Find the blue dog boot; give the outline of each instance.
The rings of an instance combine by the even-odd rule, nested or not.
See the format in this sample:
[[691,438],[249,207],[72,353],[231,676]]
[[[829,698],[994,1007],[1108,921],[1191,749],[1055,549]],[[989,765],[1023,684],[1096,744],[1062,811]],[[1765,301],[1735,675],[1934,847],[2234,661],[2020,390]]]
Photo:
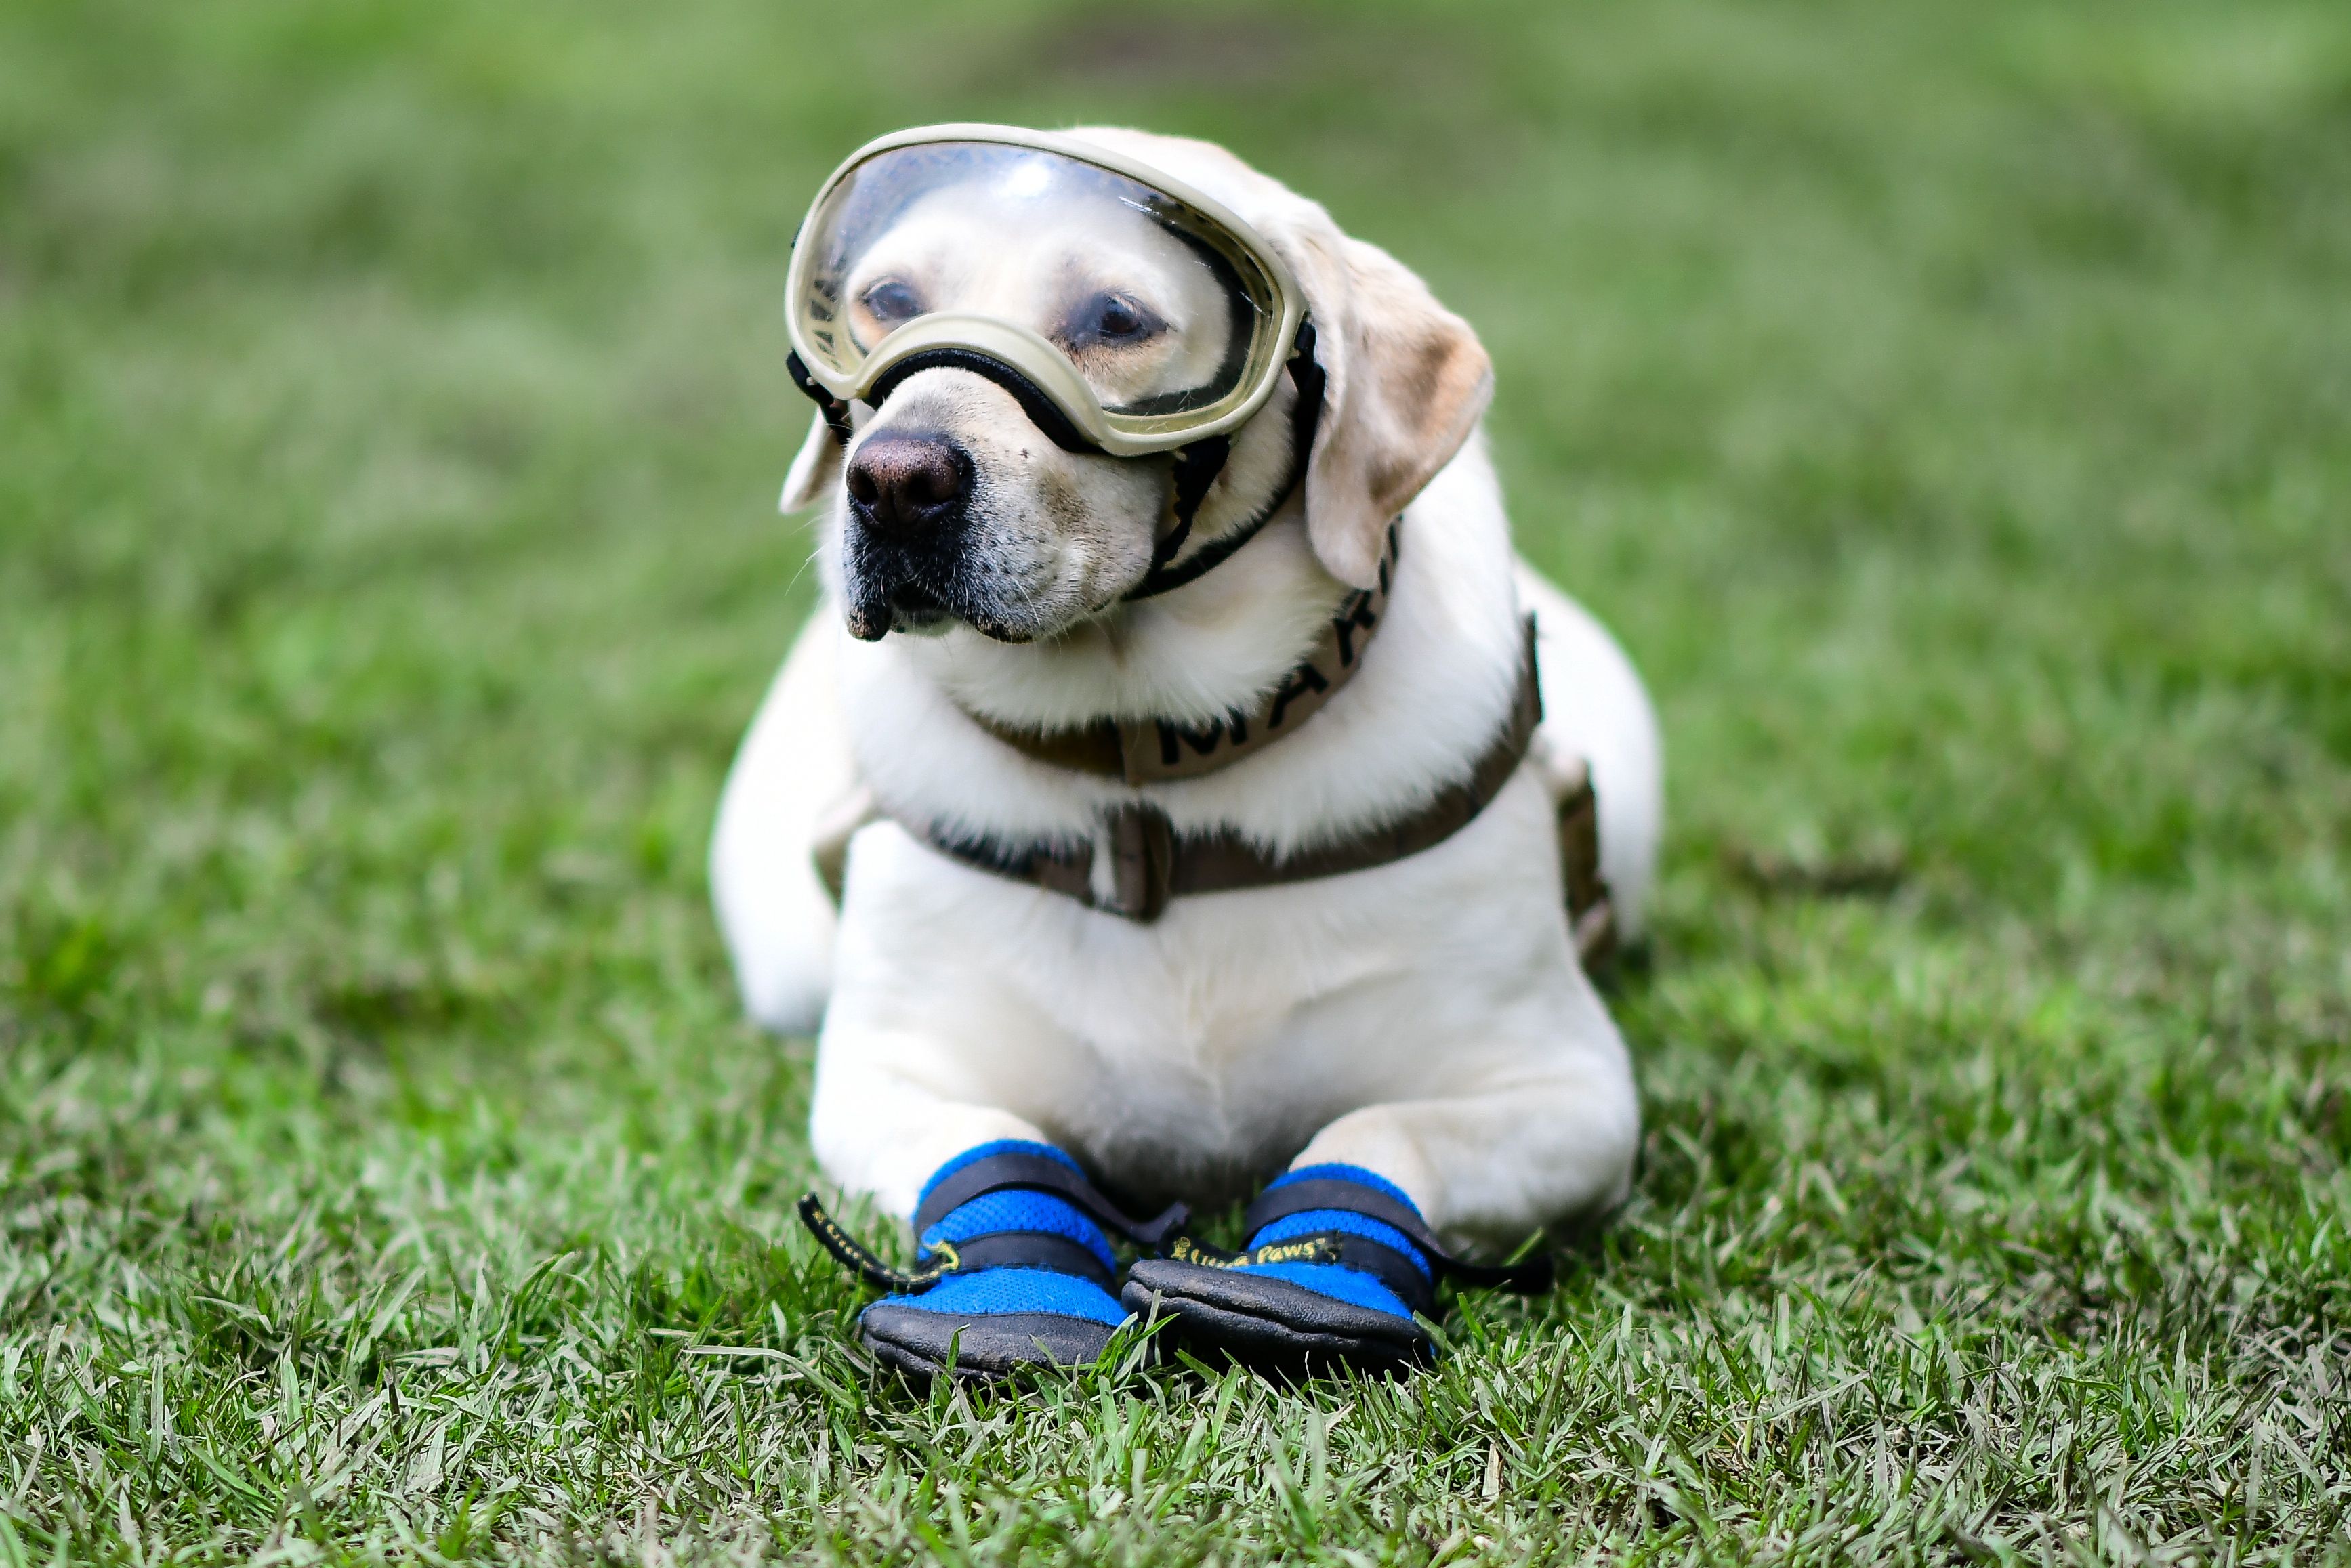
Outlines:
[[1294,1169],[1270,1184],[1243,1216],[1249,1244],[1241,1253],[1227,1253],[1179,1238],[1165,1259],[1140,1262],[1131,1271],[1122,1298],[1130,1311],[1172,1318],[1171,1332],[1196,1347],[1266,1371],[1298,1373],[1339,1369],[1396,1374],[1434,1361],[1436,1341],[1418,1320],[1437,1314],[1436,1281],[1441,1275],[1532,1291],[1550,1286],[1548,1259],[1509,1269],[1487,1269],[1450,1257],[1402,1190],[1365,1168],[1330,1163]]
[[882,1362],[921,1382],[950,1368],[958,1377],[1001,1378],[1032,1364],[1082,1365],[1095,1360],[1126,1314],[1113,1294],[1117,1265],[1106,1229],[1153,1244],[1183,1219],[1180,1209],[1146,1226],[1129,1220],[1092,1187],[1074,1160],[1049,1144],[1008,1140],[980,1146],[951,1159],[926,1183],[913,1220],[922,1251],[917,1271],[892,1271],[833,1224],[811,1194],[800,1202],[801,1218],[834,1256],[893,1293],[860,1314],[860,1337]]

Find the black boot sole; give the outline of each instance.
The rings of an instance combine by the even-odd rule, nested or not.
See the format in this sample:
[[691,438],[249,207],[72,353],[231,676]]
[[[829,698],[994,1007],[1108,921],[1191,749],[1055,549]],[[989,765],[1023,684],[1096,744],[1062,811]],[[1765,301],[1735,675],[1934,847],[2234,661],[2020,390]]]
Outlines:
[[919,1384],[950,1371],[959,1380],[993,1381],[1042,1366],[1079,1366],[1098,1361],[1113,1331],[1113,1326],[1086,1319],[1050,1314],[1019,1314],[960,1315],[876,1303],[860,1320],[860,1338],[879,1360]]
[[1287,1281],[1172,1260],[1144,1260],[1133,1266],[1122,1293],[1123,1304],[1147,1321],[1155,1314],[1171,1324],[1167,1332],[1205,1360],[1222,1358],[1267,1373],[1296,1376],[1339,1371],[1382,1376],[1404,1375],[1434,1363],[1436,1342],[1416,1321],[1342,1302]]

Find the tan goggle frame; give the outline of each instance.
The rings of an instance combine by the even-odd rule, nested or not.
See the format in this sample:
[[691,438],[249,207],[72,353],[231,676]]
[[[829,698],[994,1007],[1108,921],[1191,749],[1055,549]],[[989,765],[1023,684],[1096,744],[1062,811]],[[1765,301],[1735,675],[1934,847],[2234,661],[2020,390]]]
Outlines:
[[[1085,441],[1113,456],[1136,456],[1168,451],[1237,429],[1262,408],[1281,374],[1304,314],[1304,299],[1285,263],[1249,225],[1219,202],[1141,161],[1070,136],[998,125],[951,123],[895,131],[862,146],[832,173],[811,203],[796,242],[787,288],[787,324],[792,348],[810,379],[842,404],[862,400],[896,367],[917,355],[952,348],[972,352],[1016,369],[1059,410]],[[843,364],[830,346],[820,349],[810,314],[817,247],[804,243],[841,184],[868,161],[898,148],[951,142],[982,142],[1044,151],[1099,168],[1145,186],[1179,210],[1187,231],[1223,252],[1236,265],[1261,275],[1271,293],[1271,305],[1242,374],[1229,392],[1198,409],[1172,413],[1124,413],[1109,410],[1061,350],[1029,327],[979,313],[942,311],[919,316],[891,332],[853,364]]]

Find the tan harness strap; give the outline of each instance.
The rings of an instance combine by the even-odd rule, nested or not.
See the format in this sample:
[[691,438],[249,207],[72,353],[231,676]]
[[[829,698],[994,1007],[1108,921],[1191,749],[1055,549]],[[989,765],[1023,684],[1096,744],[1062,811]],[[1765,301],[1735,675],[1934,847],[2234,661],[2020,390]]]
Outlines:
[[[1228,829],[1180,837],[1159,806],[1139,799],[1113,808],[1097,840],[1069,844],[953,839],[932,825],[898,817],[910,832],[958,861],[1139,922],[1155,921],[1175,897],[1280,885],[1374,868],[1433,847],[1467,826],[1497,796],[1526,757],[1542,714],[1532,618],[1527,619],[1520,686],[1506,722],[1468,775],[1409,817],[1286,857],[1276,857]],[[1296,730],[1353,675],[1387,608],[1400,539],[1400,519],[1390,525],[1375,586],[1344,598],[1309,657],[1247,713],[1238,711],[1201,731],[1162,721],[1103,721],[1078,729],[1039,733],[972,714],[994,736],[1040,763],[1138,784],[1199,776],[1228,765]],[[1596,802],[1587,764],[1573,784],[1552,779],[1561,871],[1573,940],[1587,965],[1606,957],[1614,942],[1613,909],[1600,870]],[[818,826],[813,848],[818,872],[836,905],[841,901],[848,841],[860,826],[892,814],[861,786]],[[1095,889],[1097,845],[1109,860],[1107,897]]]
[[1341,602],[1308,657],[1246,712],[1237,709],[1203,728],[1186,727],[1162,718],[1138,721],[1104,718],[1080,728],[1040,732],[965,710],[970,717],[996,738],[1039,763],[1140,785],[1195,777],[1219,770],[1293,732],[1353,677],[1388,607],[1400,537],[1400,519],[1391,524],[1374,587],[1351,593]]
[[[1508,719],[1466,779],[1448,787],[1421,810],[1400,821],[1288,857],[1277,857],[1228,829],[1199,836],[1179,836],[1163,811],[1146,801],[1123,805],[1111,813],[1102,840],[1111,858],[1110,896],[1098,896],[1094,885],[1094,843],[1006,845],[991,841],[961,841],[910,822],[907,826],[939,850],[972,867],[1043,888],[1139,922],[1154,922],[1175,897],[1265,887],[1342,875],[1393,863],[1434,846],[1466,826],[1499,794],[1525,758],[1542,713],[1531,618],[1519,687]],[[1603,955],[1614,940],[1606,888],[1599,879],[1596,808],[1587,769],[1584,781],[1558,802],[1559,847],[1573,934],[1581,955],[1589,962]]]

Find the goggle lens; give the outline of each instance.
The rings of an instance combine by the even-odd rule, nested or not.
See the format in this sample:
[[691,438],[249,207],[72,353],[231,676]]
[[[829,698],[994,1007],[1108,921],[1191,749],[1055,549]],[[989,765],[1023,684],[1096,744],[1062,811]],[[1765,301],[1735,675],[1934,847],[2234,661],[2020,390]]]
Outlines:
[[1249,245],[1208,213],[1138,179],[1053,151],[1003,142],[944,140],[886,148],[858,161],[833,182],[802,231],[799,296],[791,302],[801,341],[834,379],[850,379],[895,330],[936,312],[984,317],[1033,332],[1069,362],[1117,426],[1143,436],[1210,420],[1249,395],[1282,358],[1280,288]]

